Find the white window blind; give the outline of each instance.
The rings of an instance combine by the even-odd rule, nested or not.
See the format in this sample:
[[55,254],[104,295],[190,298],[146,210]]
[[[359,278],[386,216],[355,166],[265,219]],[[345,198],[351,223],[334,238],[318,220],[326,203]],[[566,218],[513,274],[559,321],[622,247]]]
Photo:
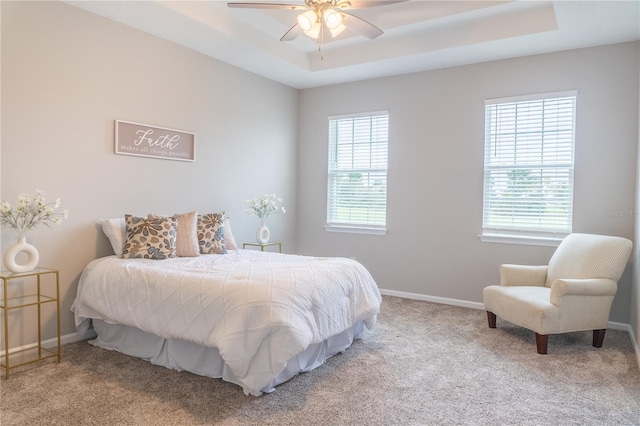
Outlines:
[[484,179],[483,235],[492,234],[561,238],[572,232],[575,120],[576,92],[559,93],[516,98],[488,100],[485,104],[485,146]]
[[365,114],[329,117],[329,139],[327,225],[333,227],[382,229],[386,228],[388,125],[388,113],[385,111]]

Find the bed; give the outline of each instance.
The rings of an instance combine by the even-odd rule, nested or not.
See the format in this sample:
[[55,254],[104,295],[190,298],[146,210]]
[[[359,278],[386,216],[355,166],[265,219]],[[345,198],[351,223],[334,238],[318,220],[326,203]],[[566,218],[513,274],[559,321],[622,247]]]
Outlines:
[[251,250],[229,250],[224,254],[208,254],[159,260],[122,258],[116,255],[99,258],[89,263],[81,275],[73,308],[76,325],[81,332],[93,327],[98,337],[91,344],[141,358],[165,367],[229,381],[242,387],[245,394],[255,396],[274,391],[275,386],[321,365],[330,357],[345,350],[368,329],[373,327],[380,309],[381,298],[377,285],[365,267],[353,259],[312,257]]

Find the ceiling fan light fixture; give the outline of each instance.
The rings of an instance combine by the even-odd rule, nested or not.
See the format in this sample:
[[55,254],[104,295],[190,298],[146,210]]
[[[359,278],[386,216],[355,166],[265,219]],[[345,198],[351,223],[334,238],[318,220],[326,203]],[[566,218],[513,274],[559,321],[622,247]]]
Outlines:
[[327,9],[324,13],[324,19],[326,23],[328,28],[331,30],[339,28],[342,24],[343,18],[342,14],[332,9]]
[[330,34],[331,32],[332,37],[336,37],[343,32],[346,28],[346,26],[345,25],[341,23],[338,27],[334,28],[329,28]]
[[305,33],[312,30],[318,19],[316,13],[312,10],[308,11],[297,16],[297,21],[299,25]]
[[316,22],[309,31],[304,31],[305,34],[313,39],[318,39],[320,34],[321,26],[319,22]]
[[368,38],[373,39],[383,34],[383,31],[364,19],[344,11],[351,9],[356,9],[373,6],[381,6],[408,1],[403,0],[375,1],[371,0],[365,1],[343,0],[304,0],[304,4],[280,3],[250,2],[228,3],[228,7],[243,8],[269,9],[304,10],[297,17],[297,22],[281,37],[280,41],[289,41],[293,40],[302,33],[317,41],[321,59],[323,59],[322,52],[322,45],[325,40],[331,41],[345,30],[347,26],[343,22],[346,17],[351,31],[363,35]]

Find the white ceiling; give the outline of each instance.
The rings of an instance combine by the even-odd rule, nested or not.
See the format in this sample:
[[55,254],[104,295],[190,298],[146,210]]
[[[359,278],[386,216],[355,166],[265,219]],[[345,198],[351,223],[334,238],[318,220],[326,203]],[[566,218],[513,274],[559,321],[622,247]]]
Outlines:
[[[316,41],[302,35],[292,42],[280,42],[280,38],[296,21],[299,11],[228,8],[226,1],[66,1],[71,5],[122,23],[295,88],[307,88],[358,80],[564,50],[640,40],[640,0],[610,1],[448,1],[414,0],[350,11],[384,30],[384,34],[373,40],[346,31],[334,41],[322,45],[322,59]],[[271,3],[303,4],[303,0],[271,1]],[[233,0],[248,2],[253,0]]]

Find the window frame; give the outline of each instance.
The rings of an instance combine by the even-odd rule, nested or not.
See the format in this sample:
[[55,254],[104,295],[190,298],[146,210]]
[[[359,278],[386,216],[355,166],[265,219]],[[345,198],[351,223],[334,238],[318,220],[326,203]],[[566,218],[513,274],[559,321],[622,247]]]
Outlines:
[[[326,221],[323,227],[326,231],[333,232],[379,235],[385,235],[387,232],[388,216],[388,179],[389,127],[390,115],[388,110],[377,110],[365,112],[335,115],[328,116],[328,147],[327,164]],[[335,145],[336,141],[332,140],[333,135],[331,133],[332,121],[365,118],[373,119],[373,117],[386,117],[387,134],[386,135],[385,166],[383,169],[379,168],[372,168],[368,169],[379,173],[384,169],[384,184],[385,188],[384,197],[384,225],[378,225],[369,222],[353,223],[347,223],[331,220],[333,206],[332,201],[332,178],[335,174],[344,173],[346,169],[340,169],[333,167],[332,160],[338,156],[331,151],[338,149]],[[359,172],[363,169],[352,168],[353,172]],[[371,161],[371,153],[368,161]],[[353,138],[351,143],[354,143]]]
[[[483,155],[483,193],[482,216],[482,232],[479,236],[482,242],[487,242],[549,246],[557,246],[565,236],[572,232],[573,226],[573,209],[575,194],[575,144],[576,140],[577,90],[564,91],[503,98],[485,99],[485,133]],[[489,170],[497,170],[498,166],[488,166],[488,153],[491,148],[495,149],[495,144],[492,144],[492,135],[495,139],[495,134],[489,128],[489,122],[488,109],[493,105],[503,104],[526,103],[534,101],[543,103],[548,100],[560,98],[574,98],[571,121],[571,137],[569,155],[571,160],[566,164],[551,164],[542,160],[537,164],[532,164],[532,168],[541,170],[548,168],[555,170],[567,169],[571,192],[569,196],[569,213],[565,217],[569,222],[568,227],[562,230],[540,229],[519,229],[511,227],[487,226],[488,196],[490,189],[487,185],[489,178]],[[514,170],[525,169],[522,164],[514,163]],[[545,135],[545,129],[544,124],[539,132],[541,136]],[[543,152],[544,138],[540,143],[540,151]],[[514,142],[520,133],[514,130]],[[540,214],[537,218],[543,218]]]

